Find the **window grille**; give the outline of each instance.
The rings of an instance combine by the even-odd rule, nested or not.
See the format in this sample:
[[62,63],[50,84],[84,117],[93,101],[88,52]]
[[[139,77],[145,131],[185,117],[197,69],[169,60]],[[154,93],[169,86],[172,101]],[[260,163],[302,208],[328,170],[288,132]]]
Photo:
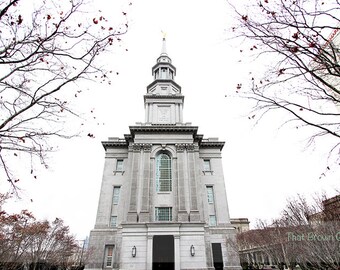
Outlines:
[[157,192],[161,192],[172,191],[172,187],[171,166],[171,159],[169,155],[162,153],[157,156],[156,161],[156,188]]
[[113,265],[113,252],[114,246],[106,246],[106,261],[105,263],[106,267],[112,267]]
[[113,204],[118,204],[119,200],[120,192],[120,188],[119,186],[115,186],[113,189]]
[[116,227],[117,223],[117,216],[111,216],[110,225],[110,227]]
[[170,207],[156,207],[155,210],[155,221],[172,221],[172,208]]
[[210,160],[204,160],[203,163],[204,171],[211,171],[211,169]]
[[212,226],[216,226],[216,216],[214,215],[210,215],[209,218],[209,225]]
[[212,203],[210,204],[214,203],[214,195],[213,188],[214,187],[210,186],[205,187],[207,188],[207,195],[208,203]]
[[123,160],[117,160],[116,165],[116,171],[120,171],[118,172],[123,171]]

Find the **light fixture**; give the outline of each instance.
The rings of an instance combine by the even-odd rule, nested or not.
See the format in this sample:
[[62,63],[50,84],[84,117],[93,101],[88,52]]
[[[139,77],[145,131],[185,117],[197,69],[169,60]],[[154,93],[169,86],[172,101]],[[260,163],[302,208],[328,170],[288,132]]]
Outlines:
[[195,256],[195,249],[194,245],[191,245],[190,250],[190,252],[191,256]]
[[137,250],[135,245],[134,247],[133,245],[132,250],[132,257],[136,257]]

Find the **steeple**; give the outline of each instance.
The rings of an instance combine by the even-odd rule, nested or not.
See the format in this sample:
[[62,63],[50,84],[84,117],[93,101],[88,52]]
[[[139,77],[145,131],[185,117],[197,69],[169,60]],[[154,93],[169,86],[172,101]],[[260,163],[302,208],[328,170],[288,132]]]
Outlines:
[[176,74],[176,69],[172,64],[172,60],[168,55],[166,49],[166,38],[163,36],[161,54],[157,59],[156,63],[152,68],[152,73],[154,80],[151,84],[147,86],[147,93],[144,97],[145,109],[145,119],[146,123],[157,124],[171,124],[182,123],[182,113],[184,97],[181,93],[181,87],[174,81]]

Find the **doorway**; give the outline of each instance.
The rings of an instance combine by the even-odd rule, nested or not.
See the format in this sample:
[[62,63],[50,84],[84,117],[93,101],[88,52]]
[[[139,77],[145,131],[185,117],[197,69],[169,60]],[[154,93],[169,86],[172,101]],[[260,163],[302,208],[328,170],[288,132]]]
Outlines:
[[223,261],[221,245],[220,243],[212,243],[213,260],[214,268],[219,270],[222,269],[223,269]]
[[173,235],[155,235],[153,238],[153,257],[152,270],[174,270],[174,239]]

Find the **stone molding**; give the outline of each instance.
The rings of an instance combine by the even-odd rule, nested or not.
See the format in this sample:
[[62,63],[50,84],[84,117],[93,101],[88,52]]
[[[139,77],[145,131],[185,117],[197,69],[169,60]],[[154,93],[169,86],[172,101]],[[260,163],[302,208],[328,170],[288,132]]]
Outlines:
[[198,146],[197,146],[194,144],[175,144],[177,152],[182,152],[186,149],[189,153],[190,152],[198,151]]
[[143,146],[143,150],[146,152],[151,152],[152,144],[144,144]]
[[128,146],[127,142],[125,140],[123,141],[102,141],[102,144],[105,150],[107,150],[109,148],[127,148]]
[[120,171],[114,170],[113,173],[114,175],[119,174],[124,175],[125,171],[123,170],[124,171]]
[[146,152],[151,152],[152,146],[152,144],[146,144],[138,143],[134,143],[129,146],[129,150],[135,152],[139,152],[143,150]]
[[176,148],[176,151],[179,152],[183,152],[185,149],[185,144],[175,144]]
[[165,125],[159,124],[154,124],[156,125],[146,126],[130,126],[129,128],[133,139],[135,132],[142,133],[148,133],[152,132],[157,133],[165,133],[163,132],[170,133],[193,133],[194,136],[196,136],[198,128],[197,126],[179,126],[172,124],[163,124]]
[[187,144],[186,147],[189,152],[193,152],[195,149],[195,145],[193,144]]

